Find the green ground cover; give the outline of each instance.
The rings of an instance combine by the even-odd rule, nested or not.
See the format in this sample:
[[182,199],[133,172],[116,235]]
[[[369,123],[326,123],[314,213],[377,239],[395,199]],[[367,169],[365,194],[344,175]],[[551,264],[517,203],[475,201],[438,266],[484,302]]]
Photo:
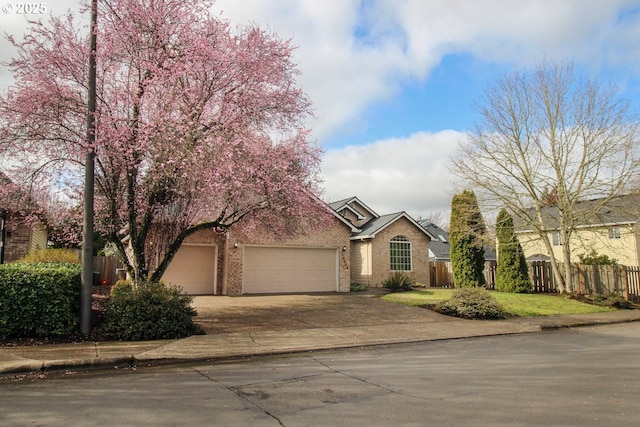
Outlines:
[[[565,296],[553,294],[525,294],[507,293],[491,291],[491,294],[511,316],[542,316],[568,314],[579,314],[614,311],[614,309],[583,303]],[[433,306],[440,301],[451,298],[454,289],[430,289],[428,290],[417,290],[406,292],[391,293],[382,297],[383,300],[414,306]]]

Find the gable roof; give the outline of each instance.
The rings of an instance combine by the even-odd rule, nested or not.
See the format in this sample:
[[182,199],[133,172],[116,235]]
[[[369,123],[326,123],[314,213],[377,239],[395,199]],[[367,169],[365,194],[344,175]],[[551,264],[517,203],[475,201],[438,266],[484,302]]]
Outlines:
[[362,227],[362,231],[351,238],[352,240],[356,240],[374,238],[376,234],[380,232],[401,218],[405,218],[415,226],[427,236],[427,238],[431,239],[431,235],[404,211],[396,213],[380,216],[369,221]]
[[[634,224],[640,220],[640,194],[630,194],[617,196],[609,199],[605,198],[592,199],[578,202],[574,205],[578,227],[582,228],[589,227],[598,227],[618,225]],[[557,206],[543,206],[542,213],[547,228],[552,230],[559,228],[559,216]],[[520,232],[531,231],[530,226],[523,221],[523,219],[514,214],[514,229]],[[531,209],[529,214],[534,215],[534,210]]]
[[314,194],[310,193],[312,199],[325,209],[326,209],[336,218],[342,223],[348,227],[352,233],[360,231],[360,229],[355,226],[349,221],[340,215],[332,208],[330,204],[323,201],[317,196]]
[[352,233],[361,231],[360,229],[356,227],[349,221],[342,216],[337,212],[331,208],[331,212],[333,215],[335,217],[341,222],[351,229],[350,230]]
[[358,216],[359,218],[364,216],[350,205],[355,202],[364,208],[369,214],[375,218],[380,216],[370,208],[357,197],[354,196],[349,198],[329,203],[329,205],[335,212],[339,212],[345,209],[348,209]]

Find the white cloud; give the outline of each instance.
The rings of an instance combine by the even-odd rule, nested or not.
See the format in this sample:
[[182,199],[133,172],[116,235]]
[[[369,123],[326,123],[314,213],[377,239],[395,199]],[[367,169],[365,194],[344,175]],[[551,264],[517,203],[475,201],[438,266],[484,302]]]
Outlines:
[[[454,4],[448,0],[402,0],[365,2],[354,0],[218,0],[213,9],[234,24],[245,25],[252,22],[271,29],[285,39],[291,38],[298,48],[295,59],[303,73],[299,81],[314,103],[316,119],[309,123],[320,142],[333,133],[350,127],[371,104],[392,96],[405,79],[425,79],[444,56],[454,53],[469,53],[483,60],[524,65],[544,56],[571,56],[578,60],[603,61],[639,61],[637,43],[638,13],[628,13],[625,19],[619,19],[620,10],[630,10],[638,1],[624,0],[564,0],[560,2],[521,0],[457,0]],[[25,16],[1,13],[0,27],[7,33],[20,35],[25,27]],[[77,11],[79,7],[76,0],[55,0],[46,3],[49,11],[59,16],[69,9]],[[12,53],[11,47],[3,39],[0,43],[0,61],[6,61]],[[0,69],[0,84],[6,84],[8,77],[6,69]]]
[[[312,99],[316,118],[309,124],[320,143],[337,132],[366,126],[361,116],[372,104],[393,96],[406,80],[426,80],[445,55],[466,53],[484,61],[525,66],[544,57],[566,56],[595,68],[623,66],[629,74],[637,73],[640,54],[637,42],[640,25],[638,0],[481,0],[428,0],[361,1],[353,0],[217,0],[213,9],[234,25],[256,24],[272,30],[298,47],[294,59],[302,72],[299,82]],[[381,213],[404,210],[415,216],[425,216],[434,211],[448,209],[451,196],[449,158],[462,135],[453,131],[435,134],[417,133],[407,138],[380,141],[359,147],[328,147],[323,166],[327,198],[334,199],[356,195]],[[20,35],[25,26],[24,17],[6,14],[0,16],[0,26],[5,32]],[[77,0],[52,0],[46,4],[57,16],[69,9],[78,10]],[[5,40],[0,45],[0,61],[7,61],[13,52]],[[8,77],[6,69],[0,67],[0,87],[6,84]]]
[[232,0],[219,0],[215,5],[234,23],[254,22],[269,26],[284,38],[293,37],[293,43],[299,46],[296,58],[303,73],[301,83],[314,102],[317,120],[312,123],[315,134],[321,141],[334,132],[348,128],[369,105],[393,95],[404,79],[425,79],[445,55],[456,53],[469,53],[483,60],[520,65],[529,64],[544,57],[568,56],[580,61],[601,63],[607,58],[629,58],[628,53],[633,52],[634,64],[640,60],[637,55],[637,14],[631,14],[631,19],[619,20],[620,11],[630,9],[638,2],[629,0],[564,0],[560,2],[521,0],[429,0],[405,0],[366,2],[339,0],[247,0],[240,2]]
[[348,146],[327,151],[324,157],[322,168],[325,179],[325,189],[324,200],[333,201],[356,196],[379,214],[383,214],[405,211],[416,218],[421,217],[425,218],[436,212],[444,212],[449,210],[451,197],[451,186],[450,158],[456,150],[459,142],[463,141],[466,137],[464,133],[453,131],[445,131],[436,133],[417,133],[406,138],[385,140],[362,146]]

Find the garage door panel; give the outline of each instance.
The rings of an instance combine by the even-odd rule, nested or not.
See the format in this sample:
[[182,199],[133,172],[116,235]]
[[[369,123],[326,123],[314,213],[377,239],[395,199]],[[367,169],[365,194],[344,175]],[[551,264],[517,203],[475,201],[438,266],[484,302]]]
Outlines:
[[176,254],[162,277],[163,282],[181,287],[183,292],[187,294],[201,295],[208,294],[210,295],[215,293],[216,268],[217,250],[216,246],[192,245],[182,245]]
[[314,248],[253,247],[245,247],[244,262],[243,293],[309,292],[336,291],[337,287],[337,264],[336,249]]

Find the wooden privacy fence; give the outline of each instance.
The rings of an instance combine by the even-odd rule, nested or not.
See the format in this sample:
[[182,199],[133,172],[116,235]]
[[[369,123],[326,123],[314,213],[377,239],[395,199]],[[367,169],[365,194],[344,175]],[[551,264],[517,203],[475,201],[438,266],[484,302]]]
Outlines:
[[117,272],[116,270],[123,268],[123,264],[117,257],[98,256],[93,257],[94,285],[100,285],[104,282],[107,285],[113,285],[118,279]]
[[[636,266],[610,265],[593,265],[571,264],[571,274],[576,294],[614,293],[622,295],[628,300],[634,302],[640,302],[640,267]],[[547,261],[536,261],[527,263],[534,293],[554,293],[559,291],[552,271],[551,263]],[[450,261],[437,261],[430,263],[431,269],[431,287],[453,287],[453,276]],[[495,289],[495,277],[496,265],[495,261],[487,261],[484,272],[487,289]]]
[[[430,287],[436,287],[451,288],[454,286],[452,265],[450,261],[430,261]],[[487,286],[491,285],[490,289],[493,289],[495,281],[496,261],[485,261],[484,275]]]
[[[619,265],[595,265],[571,264],[571,276],[575,292],[579,294],[600,294],[613,293],[622,295],[628,300],[634,302],[640,302],[640,267]],[[552,272],[551,263],[546,261],[537,261],[529,263],[530,276],[533,283],[534,292],[559,292]],[[560,265],[561,271],[564,272],[562,265]]]

